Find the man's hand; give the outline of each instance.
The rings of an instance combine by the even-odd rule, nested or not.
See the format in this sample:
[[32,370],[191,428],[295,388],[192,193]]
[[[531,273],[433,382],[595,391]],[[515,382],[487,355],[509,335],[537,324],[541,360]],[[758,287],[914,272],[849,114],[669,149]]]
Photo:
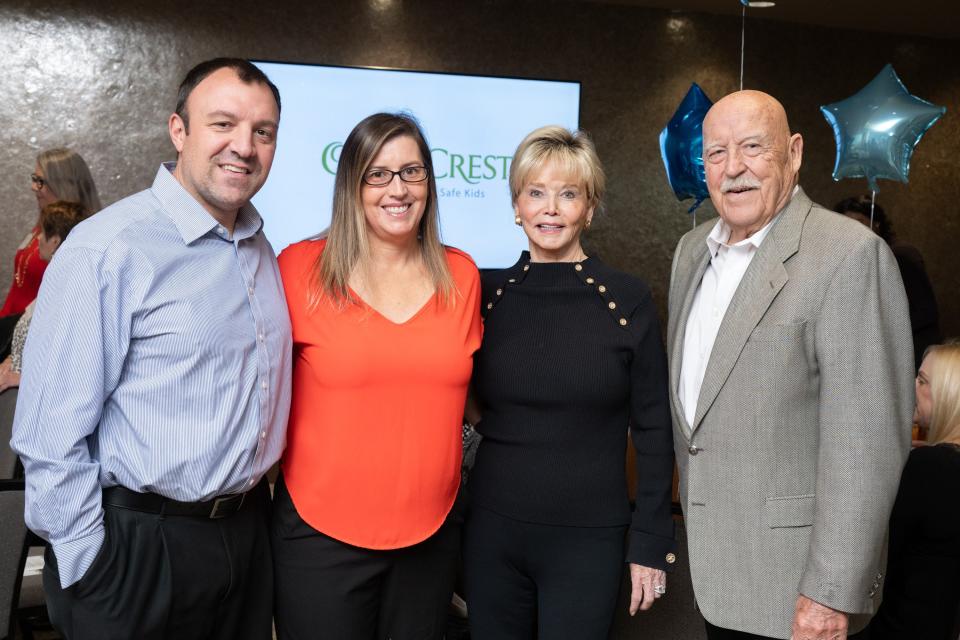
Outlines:
[[848,615],[843,612],[834,610],[800,594],[797,600],[792,628],[791,640],[846,640],[848,628]]
[[[631,563],[629,565],[632,587],[629,609],[629,613],[632,617],[639,610],[649,610],[653,605],[655,600],[665,593],[666,583],[666,575],[664,571],[651,568]],[[655,590],[657,586],[663,587],[659,593]]]

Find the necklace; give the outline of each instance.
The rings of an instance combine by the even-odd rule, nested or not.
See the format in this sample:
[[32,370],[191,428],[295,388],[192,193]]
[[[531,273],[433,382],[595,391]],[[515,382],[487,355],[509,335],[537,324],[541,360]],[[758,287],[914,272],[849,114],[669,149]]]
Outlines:
[[30,241],[27,246],[17,258],[15,272],[15,286],[22,287],[26,277],[27,270],[32,254],[38,252],[38,245],[34,243],[37,239],[38,234],[34,233]]

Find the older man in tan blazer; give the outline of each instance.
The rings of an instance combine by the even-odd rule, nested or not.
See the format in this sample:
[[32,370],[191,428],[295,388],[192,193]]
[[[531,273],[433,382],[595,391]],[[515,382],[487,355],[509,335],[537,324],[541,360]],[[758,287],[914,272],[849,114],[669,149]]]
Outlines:
[[886,244],[865,227],[814,204],[797,185],[804,141],[798,133],[791,134],[783,107],[771,95],[743,90],[717,101],[704,120],[704,157],[708,189],[719,216],[683,236],[675,253],[670,288],[669,342],[674,433],[694,590],[710,638],[842,639],[864,627],[879,597],[886,525],[908,449],[912,407],[912,347],[907,303],[896,262]]

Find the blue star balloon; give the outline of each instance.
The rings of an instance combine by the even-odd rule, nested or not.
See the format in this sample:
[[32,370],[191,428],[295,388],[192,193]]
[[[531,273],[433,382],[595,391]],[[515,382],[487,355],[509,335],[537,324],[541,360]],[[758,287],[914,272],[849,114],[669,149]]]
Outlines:
[[702,122],[708,110],[713,104],[697,84],[692,82],[691,87],[665,128],[660,133],[660,142],[661,154],[669,183],[677,197],[681,201],[692,197],[697,199],[687,213],[692,213],[709,194],[706,186],[702,153]]
[[837,150],[833,176],[835,181],[848,177],[866,177],[871,191],[878,191],[877,180],[881,178],[907,182],[910,162],[914,148],[928,129],[945,113],[946,109],[911,95],[898,77],[891,65],[887,64],[871,82],[858,92],[845,100],[819,107],[833,129]]

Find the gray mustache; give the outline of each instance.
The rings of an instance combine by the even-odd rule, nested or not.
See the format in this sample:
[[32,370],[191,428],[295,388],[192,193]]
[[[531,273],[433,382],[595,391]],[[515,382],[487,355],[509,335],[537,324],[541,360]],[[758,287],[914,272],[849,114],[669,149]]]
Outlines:
[[756,189],[760,188],[761,184],[758,180],[751,178],[742,176],[734,179],[724,179],[721,185],[721,190],[723,193],[736,189],[752,188]]

